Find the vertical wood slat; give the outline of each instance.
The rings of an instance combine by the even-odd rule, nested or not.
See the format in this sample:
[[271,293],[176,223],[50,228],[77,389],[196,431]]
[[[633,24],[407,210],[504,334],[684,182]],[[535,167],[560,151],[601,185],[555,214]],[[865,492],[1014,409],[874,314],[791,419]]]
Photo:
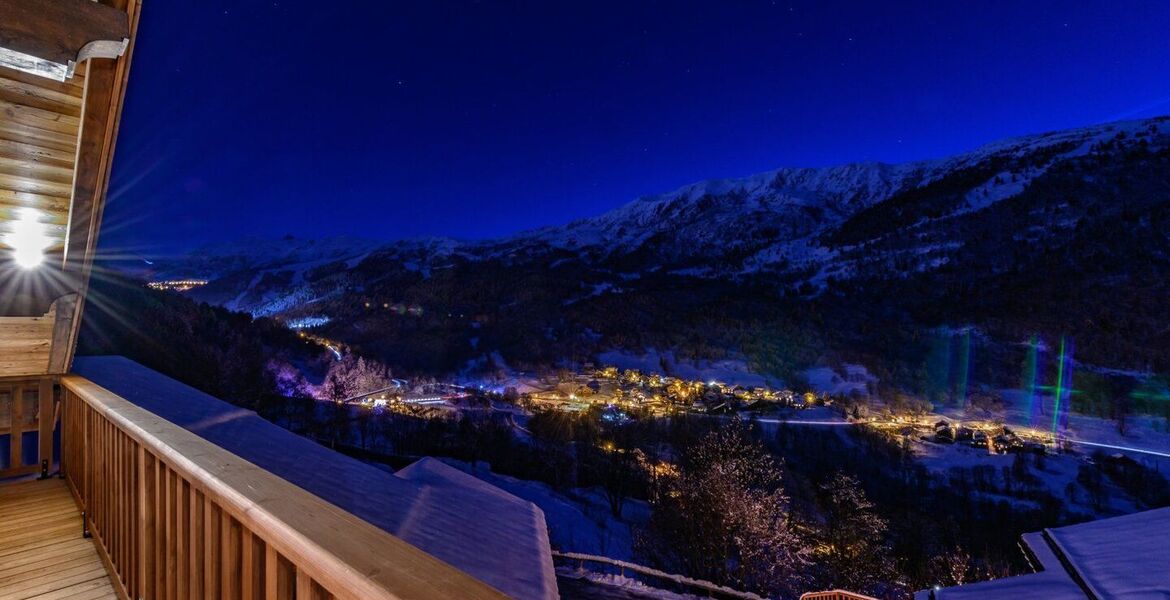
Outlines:
[[255,588],[256,576],[253,535],[250,531],[241,527],[241,536],[240,540],[241,550],[241,572],[240,576],[241,584],[241,600],[256,600]]
[[11,395],[12,407],[10,411],[10,436],[9,468],[14,471],[20,469],[23,465],[22,455],[23,409],[23,386],[19,382],[11,387]]
[[86,415],[85,435],[87,442],[86,447],[93,448],[90,462],[92,466],[87,476],[87,487],[89,488],[84,509],[89,525],[91,535],[100,535],[96,519],[101,503],[101,487],[96,484],[102,480],[103,457],[101,451],[101,435],[98,429],[100,423],[96,415],[88,411]]
[[[108,447],[106,434],[107,424],[99,419],[95,418],[93,423],[95,444],[97,444],[96,462],[97,468],[95,482],[103,484],[110,480],[108,471],[109,463]],[[91,512],[91,520],[93,521],[92,534],[99,539],[99,543],[105,540],[107,528],[106,521],[108,498],[108,485],[99,485],[95,487],[94,506]]]
[[313,596],[312,578],[301,568],[297,566],[296,571],[296,600],[312,600]]
[[91,448],[89,431],[90,429],[90,413],[85,405],[79,405],[79,417],[80,435],[81,443],[79,447],[79,452],[85,456],[84,461],[84,468],[82,475],[83,492],[82,496],[83,506],[82,504],[83,511],[89,507],[89,501],[93,496],[91,486],[92,475],[95,461],[93,456],[84,450]]
[[269,544],[265,544],[264,573],[264,596],[265,600],[277,600],[281,597],[278,594],[278,561],[277,551]]
[[218,597],[217,563],[215,559],[219,547],[218,538],[218,523],[216,517],[217,511],[210,498],[205,493],[204,501],[203,542],[204,546],[203,557],[204,561],[203,572],[203,585],[205,597]]
[[100,474],[98,481],[104,483],[98,489],[98,502],[93,514],[97,523],[95,527],[95,534],[99,539],[99,543],[109,544],[109,525],[110,485],[103,485],[111,480],[110,465],[110,455],[109,432],[112,425],[103,420],[95,419],[95,428],[97,432],[97,442],[99,446],[100,468]]
[[232,599],[232,586],[230,582],[231,568],[231,562],[232,558],[230,549],[231,543],[230,518],[226,513],[221,512],[219,522],[219,542],[217,555],[220,562],[219,566],[220,584],[220,598],[226,600]]
[[176,539],[175,545],[176,555],[176,600],[188,600],[188,587],[186,583],[189,577],[187,556],[188,550],[188,544],[187,540],[190,536],[188,527],[189,521],[189,484],[176,473],[176,487],[175,491],[176,505],[175,523]]
[[[106,472],[108,465],[107,447],[105,433],[105,423],[94,415],[91,422],[92,436],[95,446],[95,484],[108,481],[108,476]],[[93,500],[88,515],[91,522],[90,527],[91,534],[97,539],[99,544],[103,543],[105,536],[105,510],[107,485],[94,485]]]
[[152,503],[152,511],[155,524],[154,529],[154,539],[152,543],[154,567],[154,586],[157,597],[164,598],[166,593],[166,576],[165,545],[166,523],[163,507],[165,496],[164,482],[167,468],[164,462],[156,457],[154,461],[154,480],[153,484],[155,492]]
[[123,489],[125,481],[124,460],[123,452],[124,448],[124,441],[121,432],[116,428],[112,428],[112,443],[114,459],[114,478],[110,485],[113,495],[112,512],[112,531],[110,537],[111,559],[117,570],[113,575],[124,581],[125,561],[123,557],[126,544],[126,536],[123,530],[125,521],[124,514],[127,505],[123,493]]
[[155,526],[153,505],[154,501],[154,493],[153,484],[155,480],[153,458],[144,448],[139,447],[139,502],[138,511],[139,515],[140,531],[137,537],[139,546],[138,559],[139,573],[138,577],[139,597],[146,598],[153,598],[156,594],[156,589],[154,585],[154,530]]
[[121,558],[124,563],[123,579],[128,588],[134,580],[134,545],[136,537],[133,527],[136,515],[136,503],[134,481],[134,475],[136,471],[134,467],[135,448],[131,439],[123,433],[122,436],[123,480],[121,491],[123,500],[125,504],[122,510],[123,521],[121,532],[124,537],[124,542]]
[[224,511],[221,515],[221,586],[220,597],[229,600],[237,600],[241,597],[240,574],[241,559],[240,544],[240,528],[237,522]]
[[165,565],[163,593],[162,597],[168,600],[175,598],[175,587],[176,569],[175,554],[173,550],[175,539],[173,502],[174,504],[173,473],[167,468],[163,473],[162,478],[163,498],[160,504],[160,511],[164,522],[162,547],[163,553],[163,565]]
[[53,451],[53,432],[55,428],[54,417],[53,380],[49,378],[43,378],[39,381],[38,392],[38,402],[39,406],[37,422],[38,428],[39,456],[38,464],[47,460],[50,468],[54,462]]
[[203,532],[203,509],[202,496],[195,487],[191,486],[189,497],[190,506],[189,513],[189,554],[188,558],[189,570],[189,596],[193,600],[205,597],[203,590],[204,577],[203,572],[204,541]]
[[141,567],[137,560],[138,555],[139,533],[141,524],[138,519],[139,503],[137,493],[140,481],[137,461],[139,446],[126,434],[127,444],[126,452],[127,464],[127,477],[126,496],[130,504],[125,512],[128,520],[127,532],[127,549],[124,555],[127,562],[127,575],[126,579],[131,598],[141,598],[140,591],[137,587],[138,579],[138,572]]

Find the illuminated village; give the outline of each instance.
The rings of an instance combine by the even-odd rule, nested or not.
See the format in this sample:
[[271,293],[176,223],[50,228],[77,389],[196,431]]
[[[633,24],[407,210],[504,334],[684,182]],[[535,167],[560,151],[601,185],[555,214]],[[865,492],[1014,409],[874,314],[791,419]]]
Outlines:
[[204,279],[179,279],[177,280],[165,280],[148,282],[146,285],[151,289],[162,291],[168,291],[185,292],[205,285],[209,282]]
[[[521,410],[508,409],[513,418],[543,411],[596,414],[601,420],[619,423],[635,419],[681,416],[739,418],[763,425],[852,426],[867,427],[888,436],[939,445],[957,445],[996,454],[1024,452],[1038,454],[1071,449],[1076,441],[1043,426],[1005,425],[1004,416],[969,406],[957,415],[952,411],[945,414],[859,402],[856,394],[851,398],[807,391],[738,385],[643,373],[639,370],[605,366],[578,373],[562,369],[554,376],[524,379],[522,393],[515,387],[469,383],[415,382],[394,378],[387,387],[341,400],[359,409],[387,410],[434,417],[454,416],[461,411],[512,406]],[[300,334],[338,353],[343,346],[302,332]]]

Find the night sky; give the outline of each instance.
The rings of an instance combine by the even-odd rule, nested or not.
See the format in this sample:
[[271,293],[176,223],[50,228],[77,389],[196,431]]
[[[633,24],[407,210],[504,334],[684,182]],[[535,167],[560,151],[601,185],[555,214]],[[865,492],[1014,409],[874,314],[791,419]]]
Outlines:
[[597,214],[645,194],[664,192],[699,179],[742,176],[783,166],[817,166],[864,160],[897,161],[944,156],[1006,136],[1170,113],[1170,2],[971,1],[875,2],[587,2],[295,1],[145,1],[103,232],[102,249],[109,254],[156,257],[246,236],[401,238],[422,235],[485,238]]

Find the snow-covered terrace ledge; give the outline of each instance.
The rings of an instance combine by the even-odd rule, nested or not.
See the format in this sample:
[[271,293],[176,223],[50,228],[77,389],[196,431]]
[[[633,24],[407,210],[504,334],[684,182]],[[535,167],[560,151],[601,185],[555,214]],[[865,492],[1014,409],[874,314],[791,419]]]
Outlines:
[[[195,597],[252,598],[427,599],[453,598],[496,599],[506,595],[468,574],[274,474],[145,409],[80,375],[62,377],[62,470],[121,598],[173,597],[178,590]],[[167,402],[182,402],[184,398],[171,396]]]
[[[678,586],[697,590],[711,597],[729,598],[737,600],[767,600],[756,594],[738,590],[706,581],[666,572],[626,561],[600,556],[581,553],[552,551],[553,557],[571,562],[576,562],[583,568],[584,563],[593,563],[619,569],[621,575],[625,576],[627,571],[652,578],[672,583]],[[858,600],[867,600],[868,597],[854,596]],[[831,600],[841,600],[835,598]]]

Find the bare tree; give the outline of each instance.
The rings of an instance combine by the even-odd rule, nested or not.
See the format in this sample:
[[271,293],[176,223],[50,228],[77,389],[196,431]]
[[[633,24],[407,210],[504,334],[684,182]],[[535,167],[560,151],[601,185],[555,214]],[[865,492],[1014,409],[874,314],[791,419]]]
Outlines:
[[750,439],[743,423],[732,422],[700,439],[686,454],[680,474],[667,480],[665,493],[661,493],[646,533],[639,541],[641,549],[660,564],[699,578],[771,595],[794,596],[803,589],[809,564],[809,552],[798,534],[788,509],[788,498],[783,489],[781,466],[759,444]]
[[347,354],[342,359],[331,364],[318,395],[324,399],[339,401],[365,393],[391,386],[391,373],[389,368],[374,360]]
[[895,578],[895,569],[889,558],[891,552],[883,540],[889,524],[875,511],[875,506],[867,497],[856,478],[843,473],[838,473],[819,488],[824,522],[817,534],[818,541],[816,555],[824,570],[826,587],[869,592],[889,583]]
[[959,546],[955,547],[931,558],[929,568],[930,573],[938,585],[948,586],[956,586],[961,585],[968,581],[971,577],[973,569],[970,555]]

